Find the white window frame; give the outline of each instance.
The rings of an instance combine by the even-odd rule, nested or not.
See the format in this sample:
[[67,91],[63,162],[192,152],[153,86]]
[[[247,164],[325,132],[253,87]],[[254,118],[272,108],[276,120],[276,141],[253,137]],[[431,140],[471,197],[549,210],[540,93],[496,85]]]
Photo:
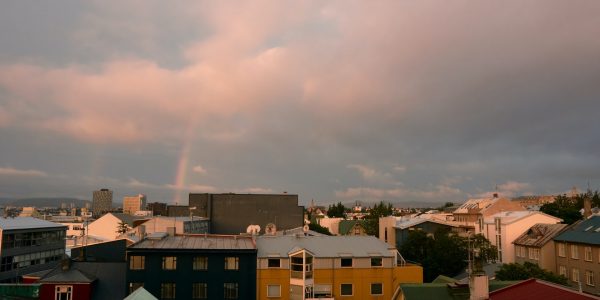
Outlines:
[[593,255],[592,248],[588,246],[587,246],[585,247],[584,248],[584,260],[587,261],[592,261],[593,259]]
[[[59,285],[55,286],[55,300],[73,300],[73,286],[71,285]],[[61,295],[65,295],[66,293],[67,298],[65,299],[61,297]]]
[[578,282],[580,281],[579,274],[579,269],[575,268],[573,268],[572,271],[572,281],[574,282]]
[[585,272],[586,280],[586,285],[591,286],[595,286],[594,279],[594,272],[590,270],[586,270]]
[[566,247],[565,243],[558,243],[558,256],[561,257],[566,257]]
[[578,246],[579,245],[571,244],[570,251],[571,249],[571,259],[579,259],[579,255]]
[[[267,297],[270,298],[276,298],[281,297],[281,285],[267,285]],[[277,294],[275,295],[271,294],[271,289],[272,287],[277,289]]]
[[559,275],[561,275],[567,278],[568,280],[568,275],[566,266],[562,265],[560,265],[559,268]]

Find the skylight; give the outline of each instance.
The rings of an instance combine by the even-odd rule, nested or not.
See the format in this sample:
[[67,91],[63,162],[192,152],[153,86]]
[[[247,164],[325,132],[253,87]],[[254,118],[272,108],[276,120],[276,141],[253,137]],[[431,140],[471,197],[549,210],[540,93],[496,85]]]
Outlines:
[[594,227],[593,225],[591,226],[590,226],[583,231],[588,231]]

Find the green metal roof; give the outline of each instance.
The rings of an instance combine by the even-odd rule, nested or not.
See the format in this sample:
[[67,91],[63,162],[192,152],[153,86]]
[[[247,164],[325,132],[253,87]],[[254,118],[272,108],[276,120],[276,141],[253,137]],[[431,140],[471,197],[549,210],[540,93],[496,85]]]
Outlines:
[[361,225],[362,227],[362,221],[358,220],[341,220],[339,224],[339,234],[342,235],[347,235],[350,231],[357,223]]
[[559,241],[579,243],[585,244],[600,245],[600,216],[593,216],[586,220],[581,221],[572,225],[566,229],[560,234],[553,239]]

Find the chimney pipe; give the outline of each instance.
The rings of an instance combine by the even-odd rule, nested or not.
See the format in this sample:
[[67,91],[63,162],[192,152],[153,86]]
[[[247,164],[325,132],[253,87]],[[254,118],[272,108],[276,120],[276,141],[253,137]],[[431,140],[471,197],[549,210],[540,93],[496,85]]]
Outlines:
[[591,199],[590,197],[586,195],[584,199],[584,219],[586,219],[590,217],[592,213],[591,210]]

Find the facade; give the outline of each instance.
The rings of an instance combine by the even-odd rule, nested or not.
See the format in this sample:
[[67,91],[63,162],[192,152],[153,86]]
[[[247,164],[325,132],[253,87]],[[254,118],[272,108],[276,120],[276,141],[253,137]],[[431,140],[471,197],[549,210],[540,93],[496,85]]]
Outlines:
[[52,268],[61,260],[65,253],[66,244],[65,239],[66,226],[59,224],[29,217],[19,217],[15,218],[0,218],[0,235],[1,239],[0,260],[0,282],[14,282],[18,280],[20,276],[29,273]]
[[556,269],[556,256],[553,238],[561,232],[567,225],[565,224],[535,224],[529,229],[516,239],[513,243],[514,244],[515,262],[522,264],[528,262],[536,264],[542,268],[554,273]]
[[363,224],[363,220],[342,220],[339,224],[339,234],[342,235],[367,235],[366,230]]
[[536,211],[505,211],[493,215],[485,219],[482,233],[490,242],[498,248],[498,261],[504,263],[513,263],[515,259],[515,249],[513,242],[526,231],[534,225],[539,223],[546,224],[556,224],[561,222],[561,219]]
[[399,253],[393,248],[371,236],[315,236],[295,235],[293,236],[262,236],[257,238],[258,260],[256,299],[289,299],[293,300],[318,298],[339,299],[391,299],[401,283],[422,283],[422,267],[405,263]]
[[166,216],[168,215],[167,204],[165,203],[158,202],[155,202],[147,204],[147,209],[152,212],[152,215],[155,216]]
[[92,222],[87,225],[87,236],[98,240],[109,241],[117,239],[120,235],[118,232],[119,224],[126,223],[128,231],[147,221],[149,218],[137,217],[121,213],[107,213],[98,219]]
[[581,287],[584,292],[590,293],[596,295],[600,295],[600,254],[600,216],[592,216],[592,217],[574,224],[567,228],[560,234],[554,238],[556,255],[556,273],[564,276],[569,279],[569,284],[575,288]]
[[252,237],[247,236],[201,235],[183,235],[169,236],[165,234],[154,234],[131,246],[127,250],[128,269],[127,274],[127,294],[133,293],[138,287],[142,287],[159,299],[255,299],[256,291],[256,280],[257,252],[255,243]]
[[194,216],[198,216],[207,218],[211,220],[211,233],[218,234],[234,234],[245,233],[248,225],[258,225],[262,228],[266,228],[266,224],[273,223],[279,231],[304,226],[304,216],[303,207],[298,205],[298,195],[286,194],[235,194],[231,193],[223,194],[206,194],[189,194],[189,207]]
[[449,221],[443,221],[433,218],[422,218],[418,217],[412,218],[407,218],[390,216],[381,218],[379,224],[379,239],[398,249],[400,249],[409,236],[410,232],[416,230],[423,231],[429,234],[433,234],[438,230],[445,230],[456,233],[461,236],[466,236],[468,233],[473,231],[473,227],[464,225],[462,223]]
[[138,194],[137,196],[127,196],[123,198],[123,213],[134,215],[137,211],[141,211],[146,209],[146,196],[142,194]]
[[169,228],[175,227],[175,233],[194,234],[200,234],[209,233],[209,228],[210,222],[208,219],[199,217],[168,217],[156,216],[158,217],[153,217],[139,226],[137,228],[138,233],[143,229],[143,233],[150,234],[160,232],[168,232]]
[[483,223],[484,219],[494,214],[504,211],[522,211],[526,209],[521,206],[519,202],[515,202],[505,198],[498,198],[496,193],[493,198],[470,199],[453,212],[453,220],[467,226],[474,226],[475,230],[475,233],[480,233],[483,229]]
[[94,217],[98,217],[107,212],[113,211],[112,210],[113,191],[106,189],[100,189],[102,190],[97,190],[93,192],[92,212]]

